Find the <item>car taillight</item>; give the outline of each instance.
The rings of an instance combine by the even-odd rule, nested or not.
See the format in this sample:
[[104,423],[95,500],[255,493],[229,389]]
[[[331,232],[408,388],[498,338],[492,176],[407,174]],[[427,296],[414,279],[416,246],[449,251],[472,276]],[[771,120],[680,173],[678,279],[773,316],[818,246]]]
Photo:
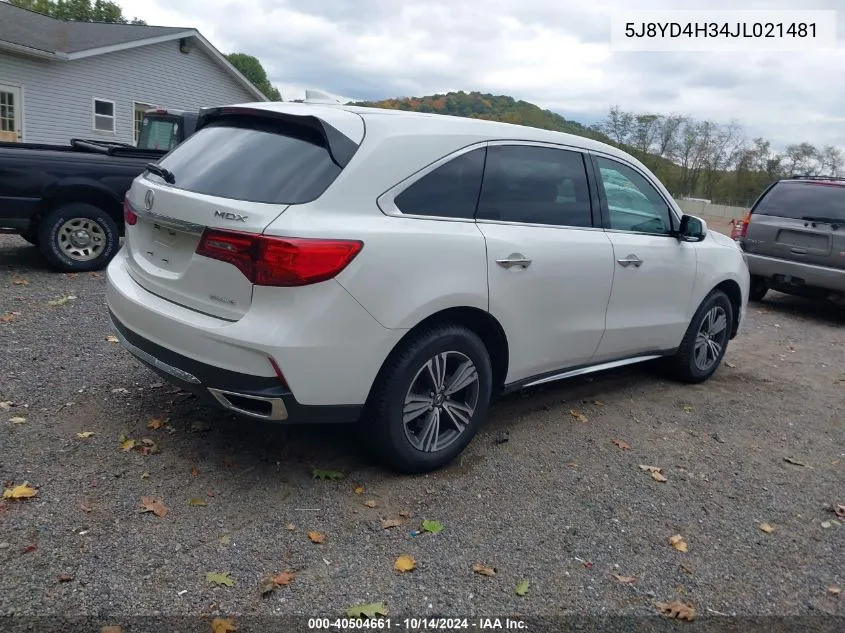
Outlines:
[[363,243],[356,240],[344,240],[276,237],[213,229],[206,229],[196,250],[197,254],[214,259],[227,262],[235,266],[255,285],[285,287],[308,285],[331,279],[341,272],[362,249]]
[[751,211],[748,211],[740,222],[736,223],[733,228],[731,234],[731,238],[734,239],[745,238],[747,233],[748,226],[750,222],[751,216]]
[[127,225],[135,225],[137,221],[138,217],[136,213],[132,209],[129,203],[128,199],[124,198],[123,207],[124,216],[124,220]]

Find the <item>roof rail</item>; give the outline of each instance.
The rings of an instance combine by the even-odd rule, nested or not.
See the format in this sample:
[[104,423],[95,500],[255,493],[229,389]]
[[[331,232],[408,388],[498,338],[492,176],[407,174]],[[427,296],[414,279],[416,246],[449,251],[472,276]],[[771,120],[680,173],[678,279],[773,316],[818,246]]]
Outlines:
[[823,176],[799,175],[793,175],[789,177],[789,179],[798,180],[798,179],[805,180],[813,180],[836,181],[840,181],[845,182],[845,177]]

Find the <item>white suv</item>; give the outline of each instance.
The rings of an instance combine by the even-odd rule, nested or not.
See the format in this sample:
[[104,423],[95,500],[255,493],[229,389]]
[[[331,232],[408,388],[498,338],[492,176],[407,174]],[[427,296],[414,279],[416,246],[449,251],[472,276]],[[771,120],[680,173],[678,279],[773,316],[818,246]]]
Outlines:
[[360,422],[385,464],[404,472],[421,472],[444,466],[465,448],[486,416],[492,397],[515,389],[646,360],[661,359],[678,379],[694,383],[712,376],[738,329],[747,305],[749,276],[741,251],[730,238],[708,231],[703,220],[683,215],[665,188],[638,160],[608,145],[567,134],[482,120],[339,105],[263,103],[208,109],[201,114],[197,132],[135,180],[125,199],[126,242],[108,268],[108,308],[124,347],[167,379],[233,412],[276,422]]

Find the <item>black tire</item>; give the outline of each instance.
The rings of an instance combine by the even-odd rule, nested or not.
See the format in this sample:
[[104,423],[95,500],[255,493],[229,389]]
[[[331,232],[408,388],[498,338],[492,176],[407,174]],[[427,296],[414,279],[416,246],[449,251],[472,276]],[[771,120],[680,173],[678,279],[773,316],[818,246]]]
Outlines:
[[[115,221],[101,208],[85,203],[70,203],[53,210],[41,222],[38,233],[41,252],[54,267],[64,272],[82,272],[99,270],[105,267],[119,249],[119,232]],[[72,249],[64,230],[71,226],[65,223],[78,220],[80,229],[93,240],[92,247],[100,250]]]
[[[700,383],[710,378],[720,365],[727,348],[733,323],[733,307],[727,295],[722,290],[713,290],[704,300],[693,317],[680,346],[674,355],[668,359],[666,367],[671,377],[684,383]],[[706,367],[701,367],[696,361],[696,339],[711,311],[716,311],[716,314],[725,318],[725,325],[719,337],[713,337],[715,342],[720,343],[720,349],[713,360],[712,364]]]
[[39,246],[39,241],[37,233],[27,229],[18,231],[18,235],[31,244],[35,246]]
[[770,288],[767,280],[763,277],[755,275],[751,275],[750,282],[749,298],[751,301],[758,302],[762,301]]
[[[370,428],[364,438],[377,457],[386,467],[407,474],[428,472],[445,466],[461,453],[473,438],[488,412],[492,387],[492,370],[488,351],[479,337],[464,327],[446,324],[424,329],[406,340],[387,360],[374,386],[363,421]],[[475,406],[462,431],[458,432],[448,412],[453,410],[445,401],[436,412],[444,426],[442,434],[453,434],[445,436],[443,448],[429,451],[422,450],[413,444],[406,431],[403,413],[406,398],[412,387],[430,386],[430,375],[422,373],[429,361],[448,353],[445,374],[445,385],[457,372],[453,369],[468,359],[475,366],[477,381],[456,392],[458,400],[470,394],[469,400],[474,400]],[[411,423],[424,426],[430,413],[425,411]],[[411,428],[408,433],[418,439]],[[451,437],[451,443],[445,443]]]

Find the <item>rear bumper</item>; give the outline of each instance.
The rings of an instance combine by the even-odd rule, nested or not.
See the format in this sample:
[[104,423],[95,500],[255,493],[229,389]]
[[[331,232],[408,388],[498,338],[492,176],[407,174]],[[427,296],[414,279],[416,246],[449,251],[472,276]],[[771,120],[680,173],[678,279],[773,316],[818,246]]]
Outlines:
[[845,270],[802,263],[771,257],[745,253],[746,260],[751,274],[766,278],[774,286],[791,287],[806,287],[819,288],[837,292],[845,292]]
[[169,382],[197,396],[201,401],[238,414],[273,422],[344,423],[355,422],[360,416],[363,407],[359,405],[303,405],[298,402],[288,388],[282,385],[278,377],[255,376],[223,369],[183,356],[154,343],[127,328],[110,310],[110,318],[123,347],[149,368]]

